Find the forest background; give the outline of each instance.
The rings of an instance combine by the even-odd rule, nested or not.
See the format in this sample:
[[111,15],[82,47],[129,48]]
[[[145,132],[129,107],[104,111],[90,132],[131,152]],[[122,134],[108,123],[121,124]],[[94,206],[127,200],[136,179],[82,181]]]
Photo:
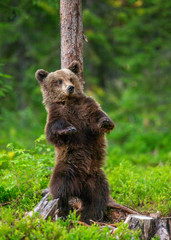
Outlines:
[[[116,128],[107,136],[109,145],[108,150],[107,162],[104,168],[108,177],[111,188],[111,193],[115,200],[139,211],[145,213],[160,211],[161,215],[166,216],[171,215],[171,176],[170,172],[171,152],[171,47],[171,1],[153,0],[83,0],[83,17],[84,33],[89,42],[84,42],[84,75],[86,86],[86,93],[92,96],[100,103],[102,107],[115,122]],[[3,207],[2,214],[5,220],[11,211],[15,214],[18,210],[21,215],[33,208],[39,199],[34,193],[39,190],[48,186],[51,170],[54,165],[54,152],[53,147],[47,145],[43,134],[46,120],[46,112],[42,103],[40,87],[34,76],[36,70],[42,68],[50,72],[60,68],[60,26],[59,1],[55,0],[14,0],[0,1],[0,150],[0,171],[1,175],[0,198],[2,204],[12,200],[11,206]],[[10,231],[10,220],[6,221],[6,234],[15,234]],[[41,234],[45,234],[42,229]],[[21,231],[21,235],[26,233]]]

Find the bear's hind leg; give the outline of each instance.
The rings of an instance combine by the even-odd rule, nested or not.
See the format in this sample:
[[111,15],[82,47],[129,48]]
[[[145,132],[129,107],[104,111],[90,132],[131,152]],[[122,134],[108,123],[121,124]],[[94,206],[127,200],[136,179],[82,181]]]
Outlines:
[[99,169],[99,171],[94,173],[88,178],[81,194],[81,199],[83,203],[83,209],[81,215],[81,220],[90,223],[89,219],[96,221],[103,221],[107,208],[107,204],[109,196],[109,188],[108,183],[103,171]]
[[59,199],[58,202],[58,207],[59,213],[58,211],[58,216],[61,217],[65,218],[69,213],[69,205],[68,203],[69,199],[69,195],[68,184],[65,176],[52,176],[50,183],[50,192],[53,200],[54,199]]
[[50,183],[50,192],[53,200],[59,198],[58,203],[58,207],[59,211],[58,216],[61,217],[66,218],[69,213],[70,207],[68,202],[71,197],[78,196],[80,190],[80,186],[79,181],[75,176],[74,178],[73,170],[69,168],[67,170],[67,166],[63,165],[65,166],[56,166],[52,175]]

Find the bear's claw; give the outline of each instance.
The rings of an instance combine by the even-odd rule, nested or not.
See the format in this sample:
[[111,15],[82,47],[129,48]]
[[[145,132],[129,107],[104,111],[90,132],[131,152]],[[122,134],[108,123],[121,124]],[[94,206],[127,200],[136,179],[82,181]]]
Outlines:
[[71,134],[77,132],[76,128],[72,126],[70,126],[64,129],[58,130],[58,134],[62,135]]

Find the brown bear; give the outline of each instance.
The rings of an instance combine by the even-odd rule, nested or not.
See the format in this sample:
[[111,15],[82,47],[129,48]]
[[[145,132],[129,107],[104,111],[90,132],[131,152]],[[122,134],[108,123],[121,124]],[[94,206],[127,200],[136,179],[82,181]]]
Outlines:
[[70,198],[75,197],[81,199],[82,205],[81,220],[87,222],[91,219],[97,221],[102,221],[104,217],[107,205],[109,194],[109,188],[107,180],[103,171],[101,168],[105,158],[106,150],[106,144],[105,133],[110,131],[114,128],[114,124],[104,111],[103,112],[100,106],[93,98],[86,96],[83,92],[82,86],[79,81],[78,75],[81,67],[77,61],[73,61],[68,68],[49,73],[44,70],[38,70],[36,73],[36,77],[40,84],[43,96],[43,102],[48,113],[46,126],[45,129],[47,140],[55,146],[56,160],[55,167],[50,182],[50,192],[53,199],[59,198],[58,204],[59,210],[59,216],[65,218],[69,213],[70,208],[68,202]]

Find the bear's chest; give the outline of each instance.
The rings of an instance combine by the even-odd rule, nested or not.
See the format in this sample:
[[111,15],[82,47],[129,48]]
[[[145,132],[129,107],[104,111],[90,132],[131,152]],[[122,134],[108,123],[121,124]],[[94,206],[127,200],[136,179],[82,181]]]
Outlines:
[[74,121],[76,123],[77,121],[81,122],[85,122],[87,120],[88,116],[87,112],[84,106],[80,104],[75,104],[73,105],[67,105],[64,111],[65,111],[66,117],[67,115],[68,120]]

